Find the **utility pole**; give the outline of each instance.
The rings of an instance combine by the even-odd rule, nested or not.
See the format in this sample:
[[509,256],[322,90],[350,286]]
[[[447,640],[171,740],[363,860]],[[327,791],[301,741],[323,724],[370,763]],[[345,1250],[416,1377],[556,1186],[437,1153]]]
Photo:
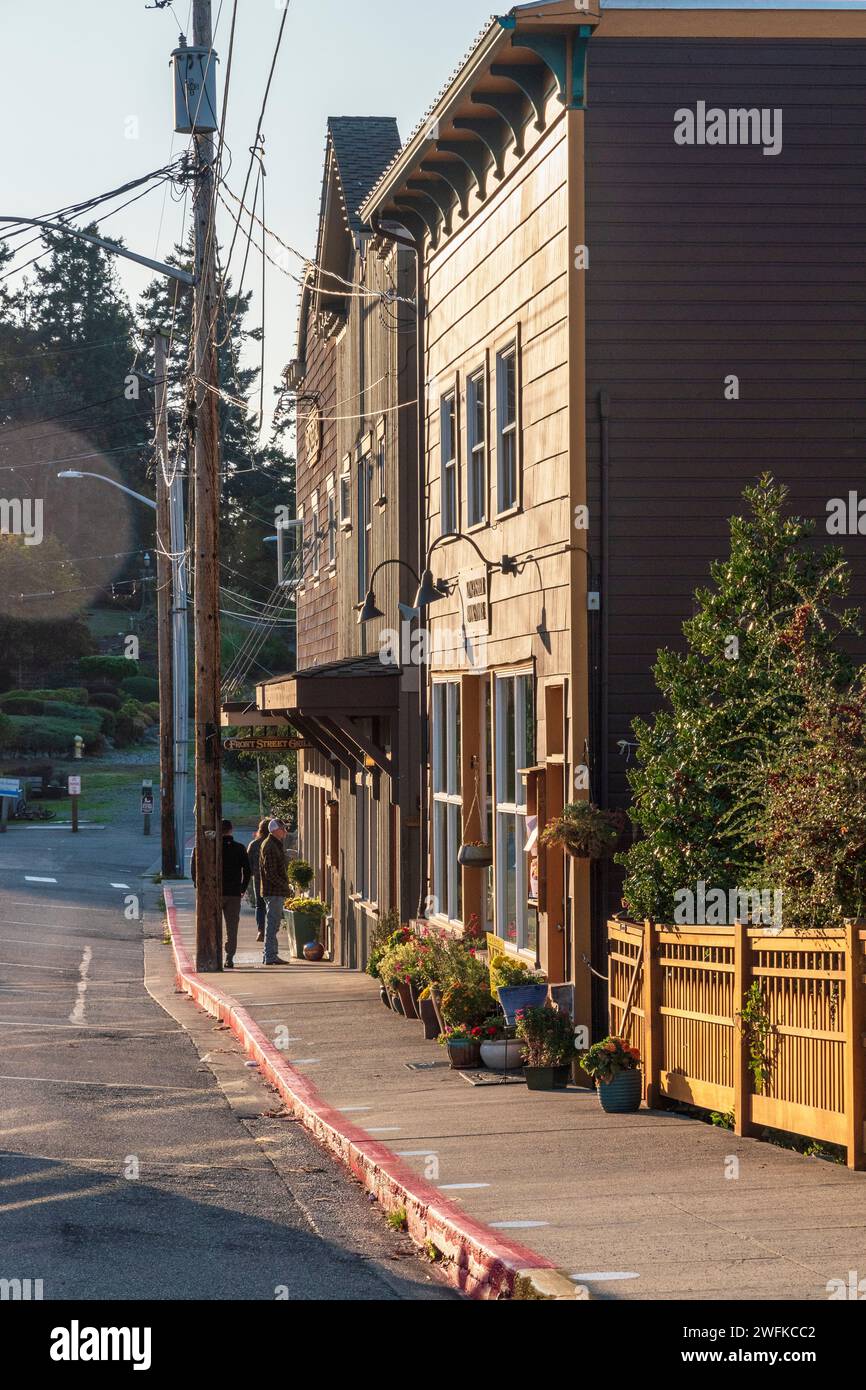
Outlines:
[[157,612],[160,725],[160,782],[161,860],[163,878],[173,878],[177,872],[175,822],[175,774],[174,751],[175,740],[174,677],[172,650],[172,608],[175,600],[173,548],[168,486],[166,476],[169,464],[168,423],[167,338],[158,331],[154,338],[154,378],[156,470]]
[[[194,500],[195,759],[196,829],[196,970],[221,971],[222,917],[222,889],[220,693],[221,678],[219,588],[220,447],[218,405],[216,236],[214,198],[214,143],[212,122],[205,122],[209,128],[193,131],[197,157],[194,204],[195,261],[194,332],[195,395]],[[194,46],[209,52],[212,46],[211,0],[193,0]]]

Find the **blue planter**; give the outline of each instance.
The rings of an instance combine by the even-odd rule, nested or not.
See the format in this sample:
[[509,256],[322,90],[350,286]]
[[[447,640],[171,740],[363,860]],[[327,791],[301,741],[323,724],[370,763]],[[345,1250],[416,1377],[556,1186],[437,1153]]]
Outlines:
[[608,1113],[633,1113],[639,1109],[642,1095],[642,1074],[640,1070],[619,1071],[609,1082],[599,1082],[597,1087],[601,1108]]
[[543,1006],[547,997],[548,986],[544,983],[504,987],[498,987],[497,994],[508,1024],[514,1024],[516,1020],[516,1014],[518,1010],[527,1008]]

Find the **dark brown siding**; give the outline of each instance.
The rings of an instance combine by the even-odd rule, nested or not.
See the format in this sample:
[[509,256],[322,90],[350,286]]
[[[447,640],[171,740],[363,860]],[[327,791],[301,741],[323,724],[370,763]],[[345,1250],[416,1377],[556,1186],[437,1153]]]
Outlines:
[[[794,509],[818,520],[817,539],[826,544],[826,501],[866,487],[863,463],[866,432],[866,162],[864,132],[866,43],[661,40],[590,42],[587,128],[589,465],[594,523],[598,518],[600,447],[597,401],[600,390],[610,396],[609,758],[611,799],[627,797],[626,765],[616,743],[632,739],[631,720],[652,710],[657,698],[650,670],[660,645],[682,646],[681,625],[713,558],[727,553],[728,517],[738,509],[742,488],[767,469],[790,487]],[[720,107],[783,108],[783,149],[773,158],[753,146],[676,146],[674,111],[701,101]],[[855,570],[853,600],[866,604],[866,536],[841,539]],[[739,376],[740,400],[724,400],[724,378]]]
[[[298,406],[297,508],[304,511],[305,537],[309,535],[312,494],[318,490],[321,530],[327,525],[327,501],[326,480],[331,473],[336,477],[339,471],[336,414],[336,357],[334,340],[317,335],[314,310],[309,307],[306,343],[307,372]],[[313,581],[308,577],[297,597],[297,669],[334,660],[340,655],[337,628],[338,600],[336,573],[329,573],[326,562],[327,540],[323,539],[321,546],[323,563],[318,581]],[[316,401],[323,417],[321,450],[317,462],[311,463],[307,456],[304,427],[306,418]]]

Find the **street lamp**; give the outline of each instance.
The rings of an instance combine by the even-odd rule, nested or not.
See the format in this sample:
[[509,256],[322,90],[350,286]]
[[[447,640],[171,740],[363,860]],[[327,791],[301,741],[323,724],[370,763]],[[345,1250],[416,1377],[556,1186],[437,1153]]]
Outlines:
[[[173,765],[175,864],[182,877],[185,864],[185,820],[187,785],[189,702],[188,685],[187,578],[184,560],[184,530],[182,484],[178,473],[169,488],[170,557],[172,570],[172,593],[171,616],[172,635]],[[107,475],[79,470],[63,470],[56,475],[62,479],[92,478],[111,485],[154,511],[158,510],[155,500],[137,492]],[[164,538],[157,535],[158,544],[164,547]]]

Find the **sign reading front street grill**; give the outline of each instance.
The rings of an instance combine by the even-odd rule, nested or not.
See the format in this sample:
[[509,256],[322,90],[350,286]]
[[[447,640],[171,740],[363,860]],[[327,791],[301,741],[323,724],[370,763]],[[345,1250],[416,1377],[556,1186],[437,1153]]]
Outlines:
[[310,746],[300,737],[260,736],[262,737],[231,738],[224,740],[223,747],[227,750],[238,752],[261,752],[302,751]]

